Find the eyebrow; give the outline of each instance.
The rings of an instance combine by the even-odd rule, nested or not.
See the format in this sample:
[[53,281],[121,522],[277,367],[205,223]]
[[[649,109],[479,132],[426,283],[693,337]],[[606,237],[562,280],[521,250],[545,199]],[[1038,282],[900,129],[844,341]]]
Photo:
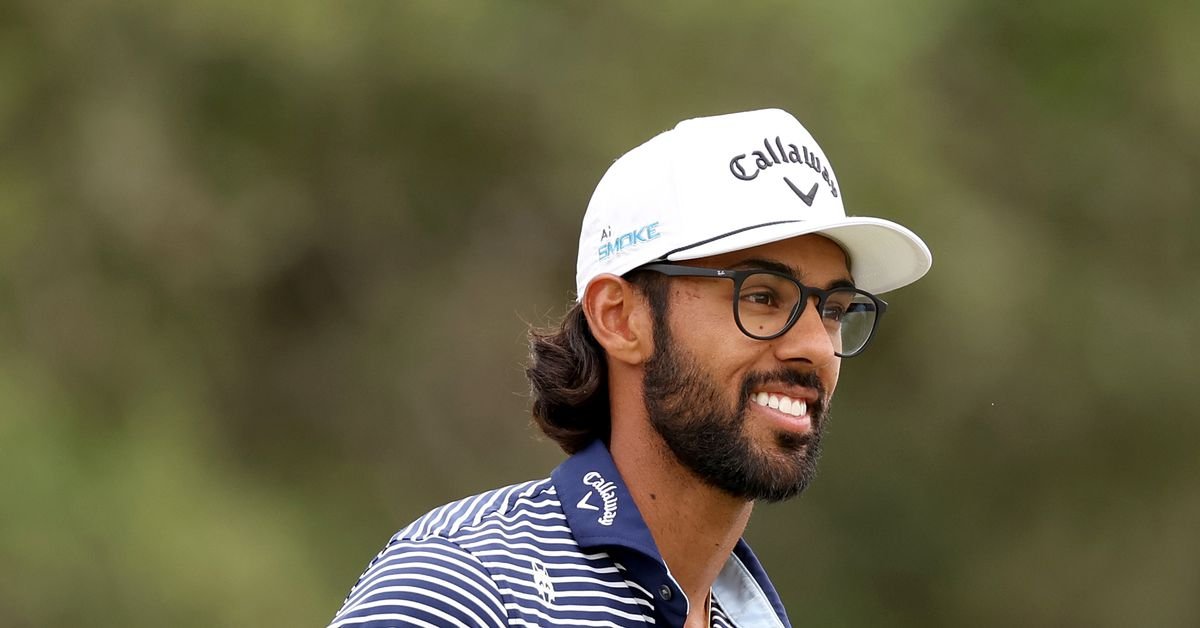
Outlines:
[[[750,258],[733,264],[731,269],[764,270],[773,271],[787,275],[799,281],[801,274],[798,270],[777,260],[761,258]],[[828,290],[838,288],[855,288],[854,280],[847,278],[832,280],[823,289]]]

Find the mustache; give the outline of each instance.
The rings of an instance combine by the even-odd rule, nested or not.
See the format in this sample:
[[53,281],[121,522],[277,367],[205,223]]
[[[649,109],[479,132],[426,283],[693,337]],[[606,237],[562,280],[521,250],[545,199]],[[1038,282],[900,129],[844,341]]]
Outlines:
[[780,368],[773,371],[751,373],[744,379],[740,397],[743,411],[749,402],[750,393],[755,389],[767,384],[781,384],[785,386],[794,386],[815,389],[818,394],[818,399],[812,406],[811,410],[814,417],[820,417],[824,415],[828,402],[828,398],[826,388],[820,377],[813,371],[800,371],[784,368]]

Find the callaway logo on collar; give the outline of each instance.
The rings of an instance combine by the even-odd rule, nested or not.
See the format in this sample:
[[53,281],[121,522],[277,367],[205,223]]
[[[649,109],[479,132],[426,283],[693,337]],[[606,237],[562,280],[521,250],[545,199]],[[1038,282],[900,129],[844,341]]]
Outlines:
[[[600,525],[611,526],[616,519],[618,503],[615,483],[606,480],[598,471],[590,471],[582,477],[583,484],[591,488],[575,505],[582,510],[603,511],[597,520]],[[602,508],[592,503],[593,495],[599,496],[596,501],[602,504]]]
[[603,441],[597,440],[571,456],[552,472],[552,478],[571,532],[582,547],[619,546],[650,556],[659,555],[654,542]]

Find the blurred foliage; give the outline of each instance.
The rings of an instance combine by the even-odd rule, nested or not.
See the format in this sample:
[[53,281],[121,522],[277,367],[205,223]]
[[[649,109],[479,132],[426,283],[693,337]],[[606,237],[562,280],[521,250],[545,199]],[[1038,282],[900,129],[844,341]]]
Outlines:
[[800,117],[835,158],[850,212],[894,217],[924,236],[936,255],[931,275],[894,295],[884,334],[868,355],[846,364],[821,478],[800,501],[759,509],[749,532],[799,626],[1200,626],[1200,409],[1189,389],[1200,374],[1198,205],[1200,162],[1200,3],[929,1],[909,3],[515,2],[7,2],[0,4],[0,626],[322,625],[386,537],[430,506],[501,484],[545,475],[561,456],[529,429],[522,367],[526,324],[551,322],[570,300],[579,222],[594,184],[614,157],[684,117],[779,105]]

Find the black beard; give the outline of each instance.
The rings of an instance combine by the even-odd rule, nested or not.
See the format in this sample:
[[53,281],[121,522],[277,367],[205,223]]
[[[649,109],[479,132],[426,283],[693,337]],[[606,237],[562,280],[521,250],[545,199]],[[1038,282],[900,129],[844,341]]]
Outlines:
[[[776,502],[799,496],[815,476],[820,452],[821,431],[827,418],[827,398],[820,378],[812,371],[798,372],[784,368],[768,373],[752,373],[745,378],[733,407],[700,368],[693,357],[675,347],[665,324],[658,324],[654,329],[656,352],[646,364],[643,397],[651,424],[682,465],[704,482],[738,498]],[[806,434],[776,432],[774,451],[756,446],[745,429],[751,391],[768,383],[807,387],[818,391],[818,400],[808,406],[813,428]]]

